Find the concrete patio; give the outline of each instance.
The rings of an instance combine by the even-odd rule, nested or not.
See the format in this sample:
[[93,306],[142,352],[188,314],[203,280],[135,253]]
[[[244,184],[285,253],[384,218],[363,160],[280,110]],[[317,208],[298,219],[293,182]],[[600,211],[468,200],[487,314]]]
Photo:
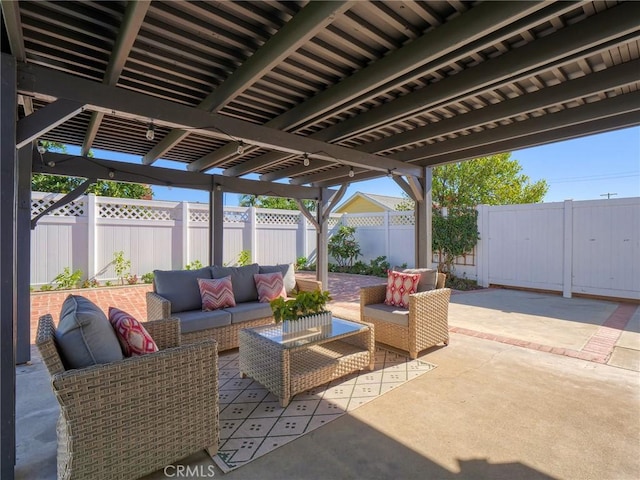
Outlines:
[[[462,478],[521,479],[634,479],[640,477],[640,374],[640,309],[637,305],[584,298],[565,299],[560,296],[512,290],[491,289],[452,295],[450,310],[451,345],[422,352],[426,360],[439,366],[433,372],[415,379],[343,417],[224,476],[230,479]],[[17,479],[55,479],[56,427],[58,408],[49,385],[49,378],[34,348],[32,365],[18,366],[17,403]],[[358,315],[357,286],[382,281],[378,278],[331,274],[329,287],[335,299],[332,309],[337,316],[354,318]],[[180,463],[205,466],[204,474],[213,463],[203,451]],[[135,294],[128,294],[127,303],[136,315],[140,306]],[[35,316],[44,301],[34,294],[32,301]],[[155,479],[167,478],[161,470],[146,478]],[[143,299],[145,287],[136,287]],[[90,294],[106,296],[97,289]],[[216,468],[216,476],[224,475]]]

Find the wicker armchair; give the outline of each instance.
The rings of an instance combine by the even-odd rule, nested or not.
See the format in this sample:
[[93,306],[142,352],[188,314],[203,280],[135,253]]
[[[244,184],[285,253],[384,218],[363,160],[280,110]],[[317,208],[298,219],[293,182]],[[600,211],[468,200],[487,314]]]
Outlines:
[[61,408],[57,429],[58,445],[57,463],[58,479],[131,479],[146,475],[204,448],[214,455],[218,447],[218,403],[217,350],[215,342],[209,341],[179,347],[179,323],[173,319],[148,322],[144,325],[158,346],[159,352],[81,369],[65,370],[56,346],[54,322],[50,314],[39,318],[36,344],[51,375],[53,389]]
[[395,307],[391,308],[383,305],[386,294],[386,284],[360,288],[361,320],[374,325],[375,337],[376,342],[380,342],[408,352],[411,359],[417,358],[419,352],[430,347],[443,343],[447,346],[449,342],[448,319],[448,312],[451,290],[444,287],[445,274],[438,274],[437,289],[409,295],[409,309],[404,309]]

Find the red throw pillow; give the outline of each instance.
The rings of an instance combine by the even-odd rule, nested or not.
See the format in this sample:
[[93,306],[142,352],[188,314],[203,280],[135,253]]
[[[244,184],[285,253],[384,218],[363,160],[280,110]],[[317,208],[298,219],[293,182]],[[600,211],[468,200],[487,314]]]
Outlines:
[[141,323],[129,314],[117,308],[109,307],[109,320],[115,331],[118,339],[122,347],[124,355],[127,357],[143,355],[149,353],[157,352],[158,348],[155,342]]
[[269,302],[279,297],[286,298],[286,291],[284,287],[284,280],[281,272],[272,272],[274,273],[254,274],[254,279],[258,293],[259,301],[262,302]]
[[227,276],[219,279],[197,279],[200,291],[202,302],[202,311],[210,311],[227,307],[235,307],[236,305],[232,287],[231,276]]
[[410,274],[388,270],[388,279],[386,293],[386,297],[384,303],[388,305],[409,308],[409,295],[415,293],[421,277],[421,274]]

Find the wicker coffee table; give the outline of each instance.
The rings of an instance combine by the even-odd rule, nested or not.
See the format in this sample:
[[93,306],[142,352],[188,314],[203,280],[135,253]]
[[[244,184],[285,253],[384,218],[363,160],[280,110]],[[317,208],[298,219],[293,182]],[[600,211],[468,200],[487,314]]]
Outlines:
[[278,397],[281,406],[286,407],[293,395],[353,372],[367,367],[372,370],[374,366],[374,336],[373,327],[369,324],[333,318],[330,324],[293,333],[285,333],[281,324],[246,329],[239,331],[239,367],[243,378],[248,376],[259,382],[271,392]]

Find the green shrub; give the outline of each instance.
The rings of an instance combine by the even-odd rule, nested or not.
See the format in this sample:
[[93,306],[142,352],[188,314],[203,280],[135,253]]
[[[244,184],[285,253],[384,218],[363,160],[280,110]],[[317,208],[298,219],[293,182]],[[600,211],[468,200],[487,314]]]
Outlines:
[[331,238],[328,243],[328,252],[336,261],[339,267],[348,267],[352,266],[354,262],[361,254],[360,246],[355,239],[355,227],[351,227],[342,225],[336,233]]
[[295,265],[295,269],[298,270],[307,270],[308,268],[308,260],[306,257],[302,256],[297,258]]
[[[187,270],[194,270],[199,269],[203,267],[203,265],[200,260],[194,260],[185,266],[186,271]],[[153,281],[153,275],[151,272],[152,278]],[[144,282],[147,283],[153,283],[151,282]],[[144,274],[143,276],[143,281],[144,279]]]
[[387,272],[390,268],[390,263],[386,260],[386,256],[379,256],[374,259],[370,261],[370,264],[368,274],[369,275],[381,277],[387,277]]
[[125,276],[128,272],[131,266],[131,261],[124,258],[124,254],[123,250],[118,252],[114,252],[114,258],[113,263],[115,272],[120,281],[120,285],[124,285]]
[[146,284],[150,284],[153,283],[154,277],[154,276],[153,272],[150,272],[146,273],[141,276],[142,282]]
[[39,290],[43,292],[50,291],[54,288],[53,287],[51,284],[45,284],[40,286]]
[[238,266],[246,266],[250,264],[251,262],[251,254],[250,250],[243,250],[239,253],[238,257],[238,261],[237,262]]
[[76,287],[82,277],[83,273],[82,270],[76,270],[72,273],[69,267],[65,267],[62,273],[58,274],[53,280],[56,284],[56,289],[60,290],[63,289],[71,289]]
[[88,279],[83,282],[81,286],[81,288],[95,288],[100,286],[99,282],[97,279],[93,278],[94,279]]

